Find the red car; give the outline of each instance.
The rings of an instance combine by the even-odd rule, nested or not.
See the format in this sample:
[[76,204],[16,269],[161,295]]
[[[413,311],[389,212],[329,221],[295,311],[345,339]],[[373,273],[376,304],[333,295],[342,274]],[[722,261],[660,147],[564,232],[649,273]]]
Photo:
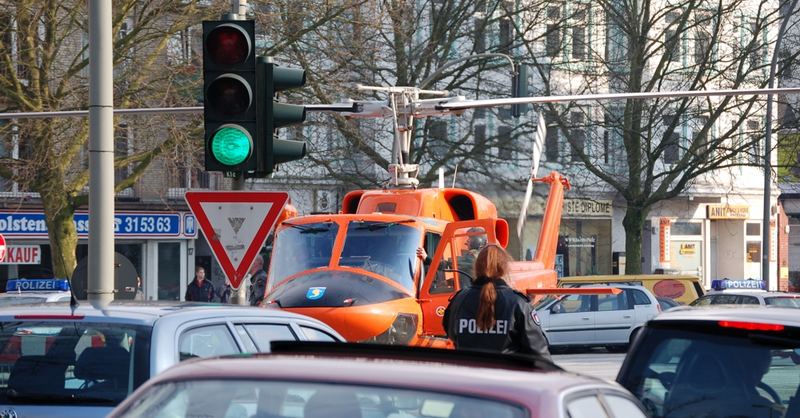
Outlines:
[[644,409],[630,393],[615,383],[567,372],[545,359],[447,350],[390,346],[316,343],[306,344],[273,343],[272,354],[217,358],[185,362],[153,378],[114,410],[108,417],[168,417],[327,418],[479,418],[646,417]]

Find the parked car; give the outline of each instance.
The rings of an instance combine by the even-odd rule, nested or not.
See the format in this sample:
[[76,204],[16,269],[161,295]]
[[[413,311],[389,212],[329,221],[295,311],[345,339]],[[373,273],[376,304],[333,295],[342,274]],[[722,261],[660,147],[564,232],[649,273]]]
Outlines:
[[796,293],[778,292],[774,292],[766,291],[764,282],[760,280],[729,280],[725,279],[712,281],[712,291],[692,302],[690,305],[697,306],[728,304],[774,306],[800,309],[800,294]]
[[682,307],[665,312],[648,322],[628,352],[616,380],[643,402],[653,418],[767,417],[800,418],[800,319],[796,310],[790,309],[734,306],[701,307]]
[[148,379],[180,361],[192,358],[247,352],[268,351],[270,342],[277,340],[343,341],[340,335],[326,325],[314,319],[277,310],[232,305],[125,301],[113,303],[103,310],[95,309],[85,302],[73,309],[69,304],[56,303],[0,308],[0,416],[35,417],[83,417],[104,416],[136,388]]
[[687,304],[703,295],[705,291],[698,276],[692,275],[664,274],[644,274],[642,275],[607,275],[573,276],[559,278],[558,285],[562,287],[570,287],[583,285],[600,284],[614,285],[619,284],[627,284],[644,286],[657,297],[665,297],[673,299],[680,303]]
[[642,325],[659,313],[661,308],[656,298],[649,290],[642,286],[616,284],[610,287],[621,289],[620,294],[569,294],[558,297],[548,297],[535,306],[550,347],[579,346],[606,346],[613,350],[624,348],[631,342]]
[[540,357],[478,353],[430,348],[357,344],[320,345],[275,343],[271,354],[242,357],[205,359],[183,363],[149,381],[114,410],[109,418],[150,417],[186,418],[191,417],[382,418],[486,418],[615,417],[636,418],[645,417],[642,405],[616,383],[563,371],[552,363]]
[[62,302],[69,301],[71,297],[70,286],[68,279],[11,279],[7,281],[5,293],[0,294],[0,307],[7,306],[36,303],[55,302]]

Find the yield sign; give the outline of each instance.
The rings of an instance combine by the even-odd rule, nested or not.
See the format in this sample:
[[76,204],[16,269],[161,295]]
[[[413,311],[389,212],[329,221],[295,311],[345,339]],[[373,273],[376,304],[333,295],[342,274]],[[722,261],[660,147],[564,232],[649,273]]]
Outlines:
[[282,192],[218,191],[187,191],[184,196],[210,246],[214,255],[234,288],[238,289],[245,275],[280,215],[288,199],[288,193]]

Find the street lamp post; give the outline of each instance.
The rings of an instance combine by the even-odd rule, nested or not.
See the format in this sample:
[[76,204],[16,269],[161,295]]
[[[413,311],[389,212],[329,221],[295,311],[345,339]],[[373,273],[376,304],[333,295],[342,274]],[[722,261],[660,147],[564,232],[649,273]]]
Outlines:
[[[764,192],[763,207],[761,264],[762,262],[762,279],[766,281],[767,287],[770,288],[770,267],[769,263],[770,255],[771,227],[770,228],[771,214],[771,174],[772,170],[771,161],[771,147],[773,94],[767,94],[767,106],[766,113],[763,168],[764,170]],[[795,9],[798,0],[793,0],[790,6],[783,15],[777,36],[771,62],[768,84],[769,89],[773,89],[777,63],[777,59],[780,49],[781,42],[790,17]]]

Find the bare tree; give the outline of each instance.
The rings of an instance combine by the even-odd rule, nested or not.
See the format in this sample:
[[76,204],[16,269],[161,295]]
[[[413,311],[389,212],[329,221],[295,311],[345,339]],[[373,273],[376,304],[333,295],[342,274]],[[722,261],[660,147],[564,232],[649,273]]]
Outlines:
[[[752,86],[766,87],[774,28],[780,16],[776,2],[743,0],[725,1],[693,0],[673,3],[647,0],[601,1],[590,3],[547,3],[547,31],[552,38],[543,54],[535,43],[526,42],[530,60],[543,81],[541,94],[587,94],[601,92],[642,92],[676,90],[731,89]],[[763,97],[732,96],[720,98],[686,98],[550,105],[543,108],[549,122],[566,141],[567,147],[560,148],[555,135],[546,145],[547,160],[558,165],[585,168],[586,178],[573,179],[580,184],[604,184],[624,200],[627,206],[623,222],[626,235],[627,273],[641,273],[642,232],[646,218],[654,204],[680,195],[699,182],[730,168],[761,165],[765,101]]]

